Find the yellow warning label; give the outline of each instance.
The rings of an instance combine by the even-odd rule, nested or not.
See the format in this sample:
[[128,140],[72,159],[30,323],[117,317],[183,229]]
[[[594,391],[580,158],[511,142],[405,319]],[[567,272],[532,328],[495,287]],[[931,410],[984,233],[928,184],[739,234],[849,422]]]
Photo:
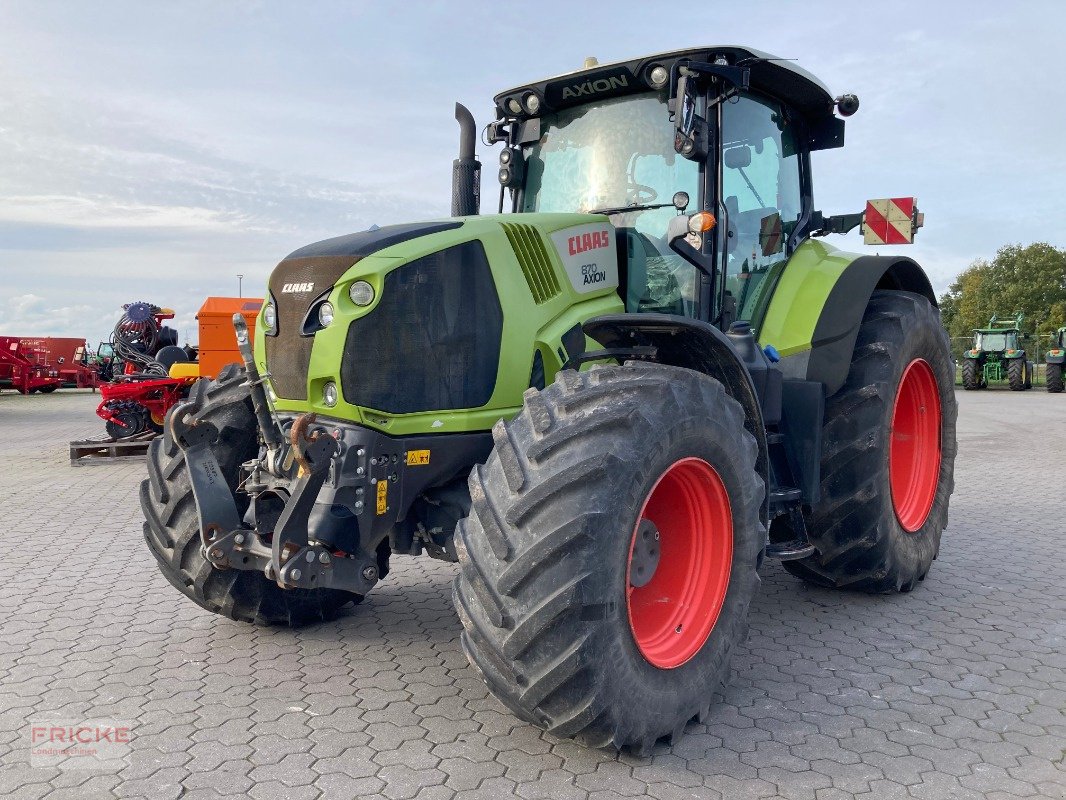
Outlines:
[[376,491],[376,515],[385,515],[387,508],[387,501],[388,479],[383,479],[378,481]]
[[406,465],[413,466],[428,465],[430,462],[430,450],[412,450],[407,453]]

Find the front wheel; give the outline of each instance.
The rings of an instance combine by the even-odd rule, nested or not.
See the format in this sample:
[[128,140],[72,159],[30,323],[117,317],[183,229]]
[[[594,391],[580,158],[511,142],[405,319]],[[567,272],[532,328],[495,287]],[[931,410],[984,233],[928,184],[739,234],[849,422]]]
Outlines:
[[1064,386],[1062,368],[1062,364],[1054,363],[1048,363],[1046,366],[1046,385],[1048,393],[1059,393],[1063,392]]
[[748,607],[759,583],[755,565],[766,539],[760,516],[765,486],[755,468],[757,444],[744,427],[744,412],[716,380],[691,370],[646,364],[628,364],[622,367],[597,367],[587,373],[563,371],[545,391],[527,390],[523,412],[492,430],[496,445],[486,464],[470,473],[472,511],[456,530],[460,566],[453,597],[464,628],[461,644],[492,692],[516,714],[558,736],[576,738],[589,745],[649,749],[661,735],[680,735],[689,719],[706,716],[714,692],[726,681],[732,652],[745,638]]
[[818,553],[804,560],[784,562],[785,569],[814,584],[873,592],[909,591],[924,578],[938,552],[942,531],[946,527],[956,451],[956,403],[949,342],[934,305],[920,295],[897,291],[874,292],[862,321],[845,385],[826,401],[819,501],[809,514],[808,533]]

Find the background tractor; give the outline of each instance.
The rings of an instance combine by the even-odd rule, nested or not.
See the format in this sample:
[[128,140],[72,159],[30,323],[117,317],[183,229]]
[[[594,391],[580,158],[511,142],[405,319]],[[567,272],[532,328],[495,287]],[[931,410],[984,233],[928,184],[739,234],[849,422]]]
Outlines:
[[1061,393],[1064,387],[1063,378],[1063,363],[1066,359],[1066,327],[1060,327],[1053,336],[1052,346],[1045,355],[1046,383],[1047,391],[1051,393]]
[[1021,332],[1024,314],[1017,313],[1011,316],[993,315],[986,329],[975,329],[973,345],[964,355],[962,371],[964,389],[970,390],[987,387],[989,382],[1007,380],[1012,391],[1023,391],[1031,388],[1035,366],[1020,343],[1029,337]]
[[662,53],[524,84],[499,94],[486,139],[501,145],[499,215],[479,216],[477,130],[467,109],[456,106],[462,141],[453,169],[453,218],[378,228],[305,246],[285,257],[271,273],[253,345],[244,319],[234,317],[245,368],[227,367],[168,415],[166,436],[152,443],[141,495],[147,543],[172,585],[208,610],[254,624],[314,622],[363,597],[388,573],[390,555],[422,555],[460,563],[454,589],[464,651],[490,689],[519,716],[560,736],[643,751],[706,714],[740,643],[765,558],[814,584],[872,592],[911,591],[927,575],[947,521],[956,445],[952,362],[930,281],[909,257],[844,254],[821,239],[863,224],[868,242],[908,242],[921,221],[911,197],[870,202],[865,213],[825,216],[813,203],[810,154],[843,145],[844,119],[859,107],[854,95],[836,97],[796,64],[741,47],[713,47]]

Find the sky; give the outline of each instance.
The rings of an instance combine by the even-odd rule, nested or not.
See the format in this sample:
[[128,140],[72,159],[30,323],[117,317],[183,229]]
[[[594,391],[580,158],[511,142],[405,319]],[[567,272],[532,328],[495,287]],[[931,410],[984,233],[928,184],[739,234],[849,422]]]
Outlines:
[[[194,314],[207,295],[236,295],[240,273],[245,296],[259,296],[275,263],[302,244],[379,225],[447,216],[458,135],[452,104],[463,101],[481,126],[491,119],[493,94],[524,82],[580,68],[586,55],[605,62],[691,46],[741,44],[792,59],[822,79],[834,94],[855,92],[862,107],[847,123],[846,147],[814,154],[815,206],[827,214],[860,211],[868,197],[916,196],[927,223],[906,253],[924,265],[939,294],[973,259],[990,258],[1003,244],[1042,241],[1066,248],[1062,195],[1066,180],[1066,90],[1061,82],[1066,2],[897,2],[872,6],[822,2],[585,3],[487,4],[455,1],[406,3],[201,1],[75,2],[0,0],[0,334],[106,337],[125,303],[142,299],[175,309],[181,339],[196,341]],[[495,152],[480,144],[478,154],[485,166],[482,211],[495,211]],[[862,252],[861,236],[831,237],[835,245]]]

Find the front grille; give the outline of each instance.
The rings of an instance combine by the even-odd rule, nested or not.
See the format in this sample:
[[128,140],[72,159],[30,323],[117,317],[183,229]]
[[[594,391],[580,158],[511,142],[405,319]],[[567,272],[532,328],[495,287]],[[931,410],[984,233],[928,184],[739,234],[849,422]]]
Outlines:
[[560,286],[549,255],[542,238],[536,228],[528,224],[503,223],[502,227],[513,249],[536,304],[542,304],[560,293]]
[[[293,400],[306,400],[309,362],[314,338],[300,336],[302,323],[313,300],[332,287],[342,274],[359,259],[351,256],[289,258],[281,262],[271,275],[269,288],[277,313],[277,335],[264,337],[267,363],[272,379],[272,385],[278,397]],[[300,287],[302,291],[292,291],[292,287]]]
[[489,401],[495,388],[501,344],[503,315],[482,242],[472,241],[437,252],[395,269],[385,277],[381,297],[373,312],[352,322],[348,329],[341,374],[343,397],[349,403],[389,413],[401,413],[481,407]]

